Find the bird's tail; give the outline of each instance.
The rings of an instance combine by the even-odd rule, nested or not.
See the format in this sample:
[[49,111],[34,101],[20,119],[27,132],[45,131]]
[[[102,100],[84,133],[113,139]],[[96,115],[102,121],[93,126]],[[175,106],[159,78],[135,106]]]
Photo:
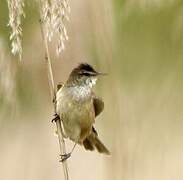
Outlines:
[[109,155],[110,155],[110,152],[109,151],[105,146],[99,139],[97,134],[94,133],[96,132],[92,132],[83,142],[83,144],[86,150],[90,150],[91,151],[95,149],[98,149],[96,150],[100,153],[103,153]]

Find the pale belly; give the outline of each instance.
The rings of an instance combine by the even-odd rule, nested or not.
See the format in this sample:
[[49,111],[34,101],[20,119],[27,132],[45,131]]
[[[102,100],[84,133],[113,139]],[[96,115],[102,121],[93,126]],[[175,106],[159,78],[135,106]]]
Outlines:
[[92,99],[90,98],[84,101],[80,102],[70,99],[64,100],[64,98],[61,98],[57,103],[57,112],[61,119],[63,123],[64,129],[66,136],[67,137],[71,139],[73,141],[78,143],[82,143],[85,138],[90,134],[92,127],[93,124],[95,120],[95,115],[93,103]]

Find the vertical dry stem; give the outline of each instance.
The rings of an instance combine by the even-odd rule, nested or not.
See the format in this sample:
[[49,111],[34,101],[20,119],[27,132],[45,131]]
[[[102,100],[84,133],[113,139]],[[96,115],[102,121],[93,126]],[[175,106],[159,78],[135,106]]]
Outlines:
[[[52,68],[50,56],[49,51],[47,39],[45,35],[44,29],[44,25],[42,21],[40,21],[41,30],[42,36],[43,42],[44,40],[45,52],[45,60],[47,68],[48,75],[48,79],[50,88],[51,97],[53,97],[54,113],[56,113],[56,92],[54,82]],[[62,128],[61,123],[60,121],[56,121],[56,124],[58,135],[60,149],[60,153],[62,154],[66,154],[65,142],[63,136],[63,132]],[[69,176],[68,171],[67,161],[62,162],[63,168],[65,180],[69,180]]]

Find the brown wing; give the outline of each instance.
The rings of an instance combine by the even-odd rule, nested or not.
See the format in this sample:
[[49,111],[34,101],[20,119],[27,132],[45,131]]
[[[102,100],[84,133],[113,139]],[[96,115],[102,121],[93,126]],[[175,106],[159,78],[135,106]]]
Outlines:
[[95,118],[97,116],[103,111],[104,107],[104,103],[101,98],[99,98],[95,96],[93,98],[93,103],[95,111]]

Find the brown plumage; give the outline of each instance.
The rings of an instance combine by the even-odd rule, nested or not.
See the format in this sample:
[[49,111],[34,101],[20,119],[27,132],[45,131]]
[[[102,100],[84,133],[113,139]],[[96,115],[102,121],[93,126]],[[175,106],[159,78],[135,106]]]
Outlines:
[[96,149],[97,149],[97,150],[99,153],[103,153],[109,155],[110,153],[109,151],[105,146],[100,140],[98,137],[98,135],[95,129],[94,130],[94,126],[92,129],[92,133],[88,136],[86,138],[83,142],[83,144],[86,150],[94,151],[92,150]]
[[57,113],[62,121],[63,122],[64,130],[65,131],[64,136],[69,138],[76,143],[84,146],[86,150],[91,150],[92,152],[95,148],[99,153],[110,154],[109,150],[105,146],[99,139],[97,132],[94,128],[93,125],[95,121],[95,117],[99,115],[104,109],[104,104],[101,98],[96,97],[92,90],[92,88],[96,81],[98,76],[103,73],[96,72],[93,67],[87,64],[81,64],[73,70],[70,75],[66,83],[58,87],[57,98]]

